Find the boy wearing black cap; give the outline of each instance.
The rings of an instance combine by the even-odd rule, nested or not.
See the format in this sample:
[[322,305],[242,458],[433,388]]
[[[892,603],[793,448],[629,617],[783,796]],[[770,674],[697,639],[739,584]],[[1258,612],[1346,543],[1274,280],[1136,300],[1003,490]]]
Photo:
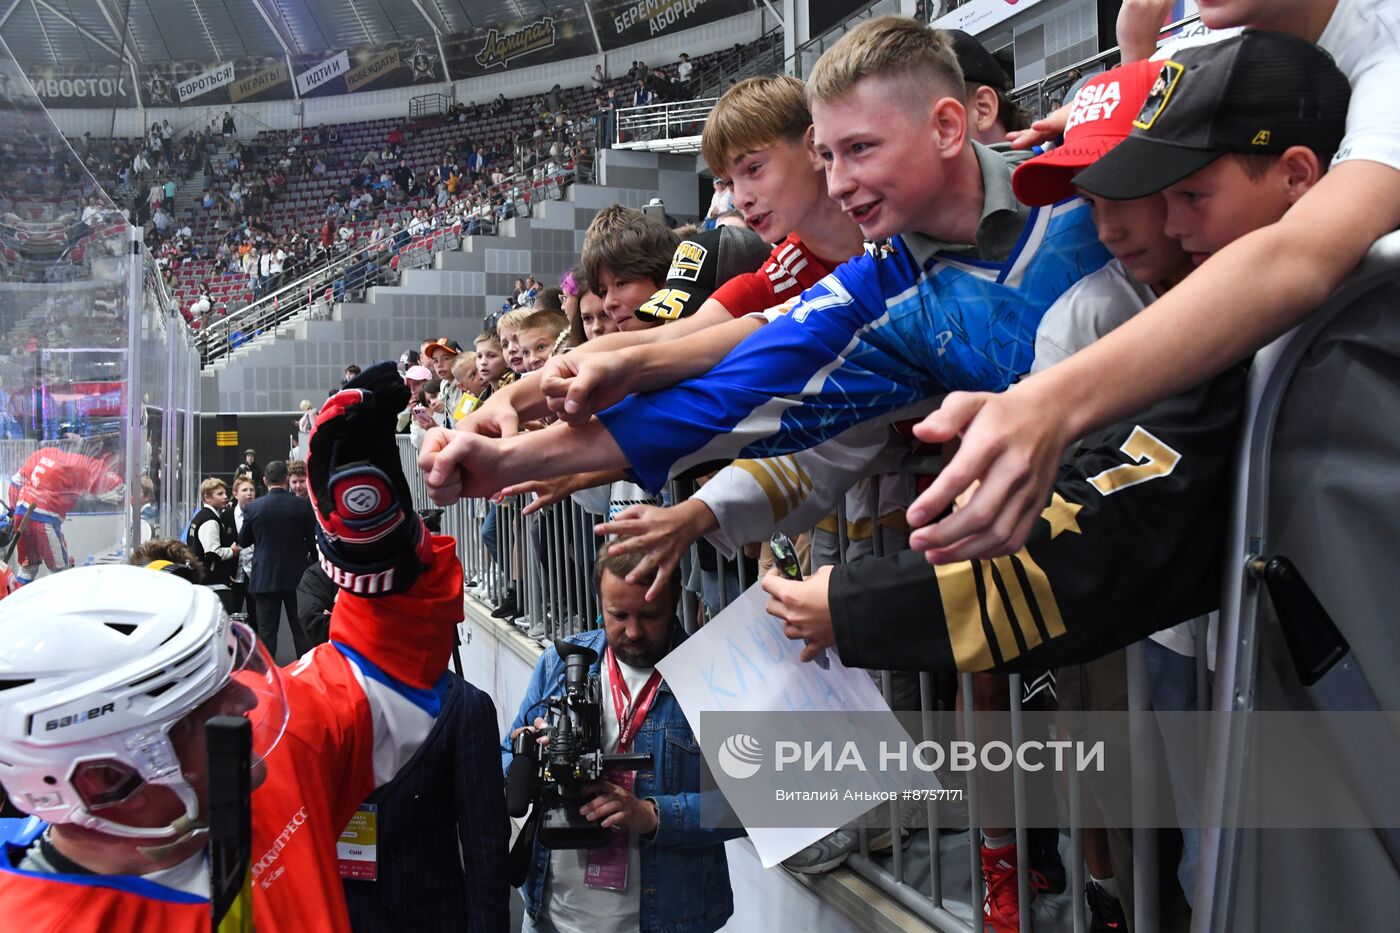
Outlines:
[[964,30],[945,30],[963,73],[966,95],[964,101],[968,114],[970,135],[985,145],[1003,147],[1008,133],[1025,129],[1029,124],[1026,113],[1007,96],[1012,87],[1012,82],[1002,67],[982,43]]

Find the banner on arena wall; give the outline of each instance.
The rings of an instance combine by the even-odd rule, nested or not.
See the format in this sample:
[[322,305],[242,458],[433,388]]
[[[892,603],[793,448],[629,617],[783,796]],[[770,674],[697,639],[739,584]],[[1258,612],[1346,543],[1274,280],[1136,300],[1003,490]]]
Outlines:
[[37,96],[46,107],[66,109],[79,108],[134,107],[136,103],[132,74],[125,65],[86,64],[82,65],[34,65],[25,67],[26,74]]
[[595,9],[595,18],[601,43],[606,52],[656,37],[711,23],[753,10],[753,0],[629,0]]
[[235,62],[227,61],[213,69],[196,76],[179,82],[175,87],[178,99],[182,103],[233,83],[235,76]]
[[142,96],[145,106],[154,107],[188,105],[227,105],[235,101],[275,99],[291,99],[292,92],[289,80],[283,77],[280,83],[272,79],[278,76],[263,74],[280,68],[285,72],[285,61],[274,57],[250,57],[220,63],[179,61],[145,65],[140,71]]
[[[431,39],[416,39],[350,48],[336,58],[344,58],[344,67],[335,73],[328,73],[312,87],[300,89],[302,96],[323,97],[341,94],[400,87],[410,87],[416,84],[445,81],[440,55]],[[323,63],[315,63],[300,73],[305,74],[322,67]]]
[[1042,0],[970,0],[961,6],[932,21],[931,26],[940,29],[959,29],[975,36],[1021,13],[1038,4]]
[[355,67],[345,74],[345,83],[348,91],[352,92],[386,74],[399,68],[399,51],[397,47],[393,47],[375,56],[366,62]]
[[228,94],[231,102],[238,102],[255,100],[287,98],[291,98],[291,75],[285,62],[278,62],[271,66],[237,79],[228,88]]
[[415,84],[439,82],[445,79],[436,45],[430,41],[418,39],[377,46],[368,46],[350,50],[351,68],[344,76],[345,90],[349,92],[411,86]]
[[529,21],[498,24],[469,33],[458,34],[444,41],[453,78],[457,80],[597,54],[586,13],[561,9]]
[[295,83],[298,93],[303,97],[350,70],[348,51],[342,51],[333,57],[321,61],[296,75]]

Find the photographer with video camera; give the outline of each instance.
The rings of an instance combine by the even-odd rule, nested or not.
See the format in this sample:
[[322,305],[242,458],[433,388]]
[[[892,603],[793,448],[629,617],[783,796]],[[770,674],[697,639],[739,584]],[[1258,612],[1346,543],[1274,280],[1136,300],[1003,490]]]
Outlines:
[[602,555],[595,561],[594,576],[603,627],[558,641],[541,656],[501,752],[507,774],[508,810],[518,818],[534,807],[522,835],[530,859],[521,884],[526,910],[524,933],[616,933],[626,932],[708,933],[722,927],[734,909],[723,842],[743,832],[700,826],[700,749],[679,704],[654,666],[686,637],[675,612],[681,589],[676,575],[654,600],[646,600],[650,577],[630,585],[625,579],[641,562],[641,554]]

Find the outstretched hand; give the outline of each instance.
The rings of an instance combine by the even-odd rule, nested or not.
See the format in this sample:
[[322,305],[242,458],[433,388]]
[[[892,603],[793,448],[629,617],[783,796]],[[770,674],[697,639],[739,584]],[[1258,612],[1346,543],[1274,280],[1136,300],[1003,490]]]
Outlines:
[[592,481],[593,474],[573,474],[541,480],[533,480],[506,486],[496,494],[495,499],[533,494],[536,498],[525,504],[521,511],[521,516],[527,516],[568,498],[572,493],[598,485]]
[[595,526],[596,534],[623,537],[608,544],[608,555],[642,552],[645,556],[626,578],[626,582],[635,585],[653,575],[653,579],[645,597],[648,602],[659,598],[683,556],[694,542],[717,525],[713,514],[702,500],[692,499],[672,507],[634,505],[619,513],[612,521]]
[[[1018,385],[1000,394],[955,392],[948,394],[940,408],[914,427],[914,435],[926,443],[944,443],[961,436],[957,452],[932,483],[911,505],[906,513],[911,527],[910,547],[922,551],[931,565],[1013,554],[1023,546],[1042,511],[1070,440],[1061,437],[1062,420],[1049,415],[1039,406],[1029,405]],[[937,520],[957,500],[960,506],[955,513]]]
[[1064,133],[1072,107],[1068,103],[1040,119],[1033,122],[1028,129],[1008,132],[1007,138],[1013,149],[1026,149],[1060,138]]
[[519,417],[506,392],[493,392],[479,408],[455,423],[454,430],[460,433],[469,433],[502,438],[512,436],[519,432]]
[[813,661],[821,653],[834,645],[834,630],[830,608],[829,593],[831,565],[820,568],[808,578],[801,580],[791,580],[772,570],[761,580],[762,588],[770,597],[765,610],[782,622],[784,635],[791,640],[802,640],[806,642],[800,657],[803,662]]
[[504,485],[502,466],[502,441],[477,434],[451,431],[439,428],[430,431],[425,435],[418,458],[418,466],[423,473],[430,498],[439,506],[449,506],[464,497],[489,497]]
[[593,415],[619,401],[629,393],[631,384],[629,362],[621,351],[593,353],[568,353],[548,359],[541,371],[541,388],[551,412],[568,424],[576,426],[587,422]]

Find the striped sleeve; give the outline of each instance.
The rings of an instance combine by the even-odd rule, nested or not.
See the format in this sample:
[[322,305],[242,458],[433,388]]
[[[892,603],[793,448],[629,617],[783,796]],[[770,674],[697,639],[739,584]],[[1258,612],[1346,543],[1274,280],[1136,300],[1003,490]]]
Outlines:
[[867,558],[834,569],[829,593],[837,651],[847,665],[880,669],[1013,672],[1087,661],[1217,607],[1230,478],[1244,388],[1243,368],[1236,368],[1086,441],[1061,474],[1026,546],[1014,555],[930,567],[919,552],[905,551],[885,559]]
[[939,393],[942,387],[927,369],[901,354],[889,340],[871,342],[869,336],[887,324],[886,295],[901,294],[916,286],[918,271],[906,263],[880,262],[865,255],[847,262],[807,291],[790,313],[753,332],[708,373],[658,391],[631,396],[599,415],[642,483],[657,490],[669,479],[708,465],[735,459],[773,457],[809,448],[836,436],[853,425]]
[[693,497],[703,500],[715,516],[720,528],[706,539],[729,558],[744,544],[766,538],[774,529],[793,535],[810,529],[836,508],[844,493],[863,477],[895,470],[908,451],[908,443],[891,432],[890,422],[922,416],[934,407],[937,401],[927,401],[858,425],[813,448],[789,455],[757,460],[737,460],[701,487]]
[[406,592],[371,599],[342,591],[333,608],[330,626],[331,645],[347,660],[353,677],[368,702],[373,731],[372,756],[376,785],[388,782],[410,758],[429,733],[442,705],[436,686],[446,672],[456,626],[463,618],[462,571],[455,555],[455,541],[448,536],[433,537],[434,562]]

